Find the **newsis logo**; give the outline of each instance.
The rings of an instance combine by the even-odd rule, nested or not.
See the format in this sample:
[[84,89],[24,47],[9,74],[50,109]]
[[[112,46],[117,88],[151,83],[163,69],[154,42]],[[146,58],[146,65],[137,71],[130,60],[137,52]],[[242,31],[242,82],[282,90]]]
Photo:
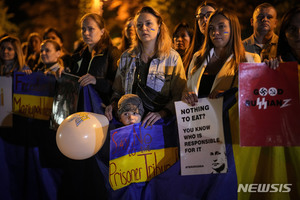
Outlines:
[[[282,108],[289,106],[290,106],[291,99],[283,99],[279,97],[285,92],[281,89],[278,89],[274,87],[272,87],[268,89],[264,87],[263,87],[259,89],[254,89],[253,93],[258,96],[256,100],[247,100],[245,101],[245,105],[248,107],[252,106],[253,107],[257,106],[259,110],[260,109],[266,109],[271,106],[276,106]],[[266,99],[268,96],[273,97],[278,96],[279,98],[274,100],[275,99],[270,100]]]
[[291,190],[292,184],[239,184],[238,188],[238,192],[258,193],[262,193],[273,192],[273,193],[278,192],[289,193]]

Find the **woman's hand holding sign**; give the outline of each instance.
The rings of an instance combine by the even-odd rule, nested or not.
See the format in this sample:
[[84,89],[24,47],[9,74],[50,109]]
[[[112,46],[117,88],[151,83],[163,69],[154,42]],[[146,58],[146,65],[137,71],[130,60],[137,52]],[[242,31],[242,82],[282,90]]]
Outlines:
[[182,101],[192,106],[193,106],[198,102],[198,98],[196,94],[194,93],[196,92],[186,92],[186,93],[182,95]]

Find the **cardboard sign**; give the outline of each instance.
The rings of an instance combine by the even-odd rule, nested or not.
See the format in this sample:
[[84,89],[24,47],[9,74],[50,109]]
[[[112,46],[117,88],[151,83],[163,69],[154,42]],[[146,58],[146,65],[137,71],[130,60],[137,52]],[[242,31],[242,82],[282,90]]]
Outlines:
[[173,147],[165,148],[164,140],[163,127],[162,125],[154,125],[145,129],[140,123],[131,125],[122,127],[111,131],[110,134],[110,151],[109,174],[109,180],[111,187],[115,190],[122,188],[132,183],[136,183],[145,182],[160,174],[172,166],[178,159],[178,147]]
[[199,98],[198,102],[195,106],[191,106],[181,101],[175,103],[179,137],[180,143],[181,173],[183,175],[209,174],[214,173],[226,173],[228,168],[226,156],[226,150],[225,146],[223,125],[222,118],[223,97],[217,99]]
[[30,118],[45,120],[49,120],[52,111],[52,107],[53,99],[55,88],[55,84],[56,78],[52,75],[50,76],[40,72],[34,72],[29,75],[25,75],[27,74],[20,72],[16,72],[18,73],[14,73],[14,78],[13,111],[15,114]]
[[12,127],[12,77],[7,77],[1,76],[0,79],[0,126],[3,127]]
[[280,67],[275,70],[271,69],[264,63],[244,63],[240,64],[239,73],[239,97],[240,131],[240,146],[295,146],[300,145],[300,114],[299,93],[298,70],[296,62],[290,62],[288,63],[280,63]]

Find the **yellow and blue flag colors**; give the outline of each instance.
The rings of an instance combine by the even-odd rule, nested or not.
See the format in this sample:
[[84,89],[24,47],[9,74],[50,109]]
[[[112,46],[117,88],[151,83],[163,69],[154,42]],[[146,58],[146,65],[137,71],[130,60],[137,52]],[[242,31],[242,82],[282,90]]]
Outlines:
[[114,190],[122,188],[132,183],[136,183],[149,181],[154,177],[162,173],[172,166],[178,159],[178,151],[177,147],[173,147],[165,148],[163,129],[161,125],[153,125],[152,127],[146,128],[142,127],[140,123],[132,125],[126,126],[111,131],[110,136],[110,151],[109,174],[109,181],[111,186]]
[[15,114],[30,118],[44,120],[49,120],[52,110],[53,98],[55,90],[55,83],[56,79],[53,75],[47,76],[43,74],[45,73],[39,72],[34,72],[29,75],[25,75],[27,74],[20,72],[16,72],[18,73],[14,73],[13,96],[13,110],[14,114]]

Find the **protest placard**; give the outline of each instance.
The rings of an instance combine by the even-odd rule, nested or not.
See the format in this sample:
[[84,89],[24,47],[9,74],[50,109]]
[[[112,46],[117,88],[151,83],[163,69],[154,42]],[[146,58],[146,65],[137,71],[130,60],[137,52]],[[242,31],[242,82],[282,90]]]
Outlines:
[[109,173],[109,180],[111,187],[115,190],[122,188],[132,183],[139,183],[149,181],[154,177],[160,174],[172,166],[178,159],[178,147],[171,147],[165,148],[163,129],[162,125],[154,125],[151,127],[145,128],[141,126],[141,123],[131,125],[122,127],[118,129],[111,130],[110,135],[110,150]]
[[217,99],[199,98],[198,102],[195,106],[191,106],[181,101],[175,103],[179,137],[180,143],[181,174],[184,175],[207,174],[214,173],[223,173],[227,172],[227,162],[222,117],[222,109],[223,97]]
[[15,114],[34,119],[49,120],[52,111],[52,107],[53,99],[55,88],[55,84],[56,78],[52,75],[46,75],[41,72],[33,72],[32,74],[28,75],[24,73],[20,72],[15,72],[14,75],[13,101],[13,110],[14,114]]
[[0,79],[0,121],[0,126],[3,127],[12,127],[12,77],[7,77],[1,76]]
[[287,63],[280,63],[280,67],[275,70],[271,69],[264,63],[244,63],[240,64],[239,73],[239,106],[240,128],[240,146],[300,146],[300,125],[299,121],[300,117],[299,91],[298,68],[297,62],[289,62]]

